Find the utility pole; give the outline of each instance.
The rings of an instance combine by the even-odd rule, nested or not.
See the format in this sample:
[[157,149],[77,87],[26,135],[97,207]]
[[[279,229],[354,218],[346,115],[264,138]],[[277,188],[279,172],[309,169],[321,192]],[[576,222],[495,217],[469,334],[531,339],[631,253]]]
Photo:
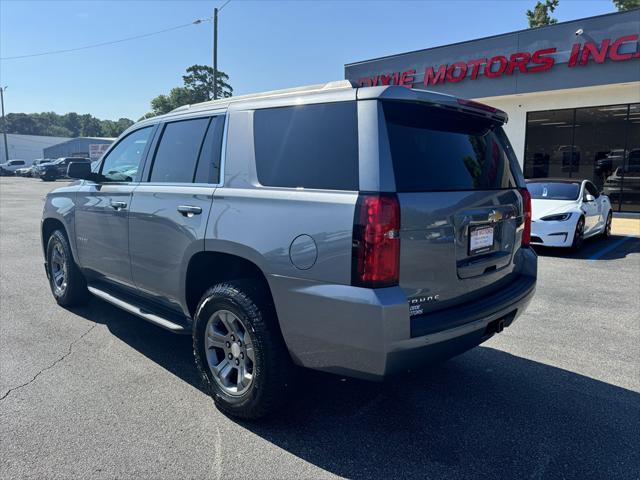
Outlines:
[[8,145],[7,139],[6,126],[4,108],[4,98],[3,94],[7,87],[0,87],[0,98],[1,110],[2,120],[3,132],[4,142],[5,158],[5,162],[9,162]]
[[218,20],[218,8],[214,8],[213,23],[213,57],[214,87],[214,100],[218,99],[217,90],[217,78],[218,74],[217,65],[217,52]]

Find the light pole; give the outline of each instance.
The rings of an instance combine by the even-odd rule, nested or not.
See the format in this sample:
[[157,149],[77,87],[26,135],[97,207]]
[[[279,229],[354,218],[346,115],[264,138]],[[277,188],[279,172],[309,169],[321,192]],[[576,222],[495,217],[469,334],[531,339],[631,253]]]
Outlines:
[[214,100],[216,100],[218,96],[217,95],[217,75],[218,77],[217,70],[217,36],[218,14],[218,8],[214,8],[213,21],[213,78]]
[[217,86],[218,82],[217,81],[218,74],[217,63],[217,47],[218,25],[218,12],[222,10],[231,0],[227,0],[220,8],[214,8],[213,17],[213,77],[214,75],[213,81],[214,85],[213,86],[214,92],[213,99],[216,100],[218,99]]
[[8,162],[9,158],[8,153],[8,144],[7,139],[6,126],[4,108],[4,92],[7,88],[7,86],[3,86],[5,87],[0,87],[0,97],[1,111],[3,131],[4,144],[5,156],[5,162]]

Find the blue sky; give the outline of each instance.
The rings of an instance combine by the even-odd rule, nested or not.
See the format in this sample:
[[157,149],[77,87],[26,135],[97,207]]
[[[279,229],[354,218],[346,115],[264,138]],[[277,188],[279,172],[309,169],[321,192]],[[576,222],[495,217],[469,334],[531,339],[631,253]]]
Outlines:
[[[536,0],[348,1],[262,1],[232,0],[219,15],[219,68],[228,73],[236,94],[342,79],[345,63],[527,28],[525,12]],[[9,86],[5,98],[7,112],[39,112],[44,111],[90,113],[100,118],[115,119],[125,116],[135,120],[148,111],[151,98],[182,84],[181,77],[187,67],[195,63],[211,64],[212,27],[209,22],[151,37],[83,51],[0,62],[0,84]],[[212,9],[223,1],[105,1],[38,2],[2,0],[0,4],[0,58],[82,46],[160,30],[211,16]],[[554,15],[561,21],[614,12],[611,0],[562,0]]]

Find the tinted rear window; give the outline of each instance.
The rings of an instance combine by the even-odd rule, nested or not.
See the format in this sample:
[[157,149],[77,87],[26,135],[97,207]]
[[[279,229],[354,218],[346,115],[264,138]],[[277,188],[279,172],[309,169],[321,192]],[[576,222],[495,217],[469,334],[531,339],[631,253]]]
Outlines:
[[527,187],[533,199],[562,200],[577,200],[579,195],[581,185],[578,183],[563,183],[541,182],[527,182]]
[[282,187],[345,190],[358,190],[358,148],[356,102],[341,102],[257,110],[254,114],[254,130],[256,157],[257,178],[262,185]]
[[383,102],[397,191],[404,192],[508,189],[523,185],[522,173],[508,141],[501,128],[484,119],[419,104],[395,102]]

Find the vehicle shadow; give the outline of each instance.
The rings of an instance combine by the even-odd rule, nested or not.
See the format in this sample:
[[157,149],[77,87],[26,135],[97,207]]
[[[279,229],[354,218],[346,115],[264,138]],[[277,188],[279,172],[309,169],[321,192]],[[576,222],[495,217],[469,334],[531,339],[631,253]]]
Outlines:
[[600,261],[605,260],[612,260],[624,258],[631,254],[640,252],[640,237],[631,237],[623,235],[612,235],[606,239],[599,237],[585,239],[583,244],[577,253],[565,248],[559,248],[547,247],[536,245],[534,248],[537,254],[542,257],[552,257]]
[[[379,384],[308,371],[302,372],[293,394],[294,400],[280,414],[261,422],[236,422],[289,453],[332,473],[349,478],[581,478],[637,478],[640,462],[637,433],[640,429],[640,394],[584,376],[487,347],[480,347],[450,361]],[[194,367],[190,337],[172,335],[95,298],[88,307],[73,311],[89,320],[106,325],[111,333],[173,374],[202,391],[200,379]]]

